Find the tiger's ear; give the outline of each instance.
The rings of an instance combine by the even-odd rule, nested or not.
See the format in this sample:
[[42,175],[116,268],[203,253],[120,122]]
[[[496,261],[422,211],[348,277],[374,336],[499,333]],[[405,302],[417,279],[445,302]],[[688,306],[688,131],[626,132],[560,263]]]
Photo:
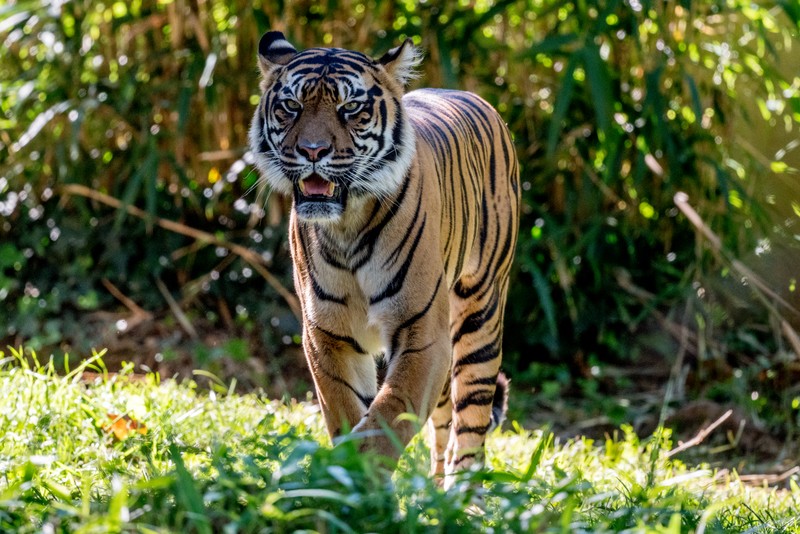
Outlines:
[[290,61],[293,56],[297,54],[297,50],[287,41],[283,33],[276,31],[271,31],[266,33],[261,37],[258,48],[258,62],[262,75],[266,77],[275,67],[285,65]]
[[403,86],[418,76],[416,69],[422,61],[421,51],[414,45],[412,39],[407,38],[402,44],[386,52],[377,62],[382,64],[388,73],[394,78]]

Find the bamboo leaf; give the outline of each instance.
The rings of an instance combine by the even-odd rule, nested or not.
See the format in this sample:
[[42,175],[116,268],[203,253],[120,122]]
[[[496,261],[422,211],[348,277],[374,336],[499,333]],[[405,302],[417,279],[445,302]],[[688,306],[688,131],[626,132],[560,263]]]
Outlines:
[[252,14],[254,19],[258,30],[258,34],[260,35],[272,29],[272,25],[268,15],[264,11],[260,9],[252,8]]
[[553,434],[547,434],[547,436],[540,439],[531,455],[530,461],[526,470],[522,478],[523,481],[527,482],[531,480],[538,467],[545,452],[551,446],[553,438]]
[[118,230],[126,214],[126,206],[134,205],[136,197],[140,192],[146,175],[150,172],[151,176],[157,162],[157,155],[154,150],[150,150],[145,157],[144,162],[140,165],[129,179],[121,198],[122,203],[116,217],[113,229]]
[[578,41],[578,35],[574,33],[569,33],[565,34],[558,34],[547,36],[524,52],[518,56],[523,57],[534,57],[538,54],[554,54],[557,52],[567,53],[566,48],[574,43]]
[[[158,163],[159,159],[156,151],[152,151],[147,162],[148,163],[146,171],[146,189],[145,208],[148,214],[153,218],[156,214],[157,190],[158,186]],[[152,223],[148,221],[148,232],[152,227]]]
[[605,134],[611,128],[612,118],[612,101],[611,79],[607,65],[600,55],[600,47],[593,43],[582,50],[582,56],[586,73],[589,90],[591,94],[599,133]]
[[800,30],[800,4],[798,4],[796,0],[778,0],[777,3],[783,10],[787,16],[794,24]]
[[437,43],[439,50],[440,67],[442,75],[443,86],[452,88],[457,86],[457,78],[453,66],[451,56],[451,47],[449,41],[446,37],[444,32],[437,32]]
[[558,331],[557,327],[555,307],[550,290],[550,286],[539,267],[534,262],[530,262],[528,266],[533,279],[534,288],[538,297],[538,302],[544,314],[548,328],[550,337],[548,344],[552,346],[552,350],[556,350],[558,343]]
[[691,75],[687,74],[684,77],[689,89],[692,101],[692,105],[695,116],[697,121],[701,121],[703,111],[699,93],[696,83],[694,79]]
[[191,84],[185,82],[179,93],[177,101],[178,122],[177,123],[177,133],[182,136],[185,135],[187,123],[190,111],[191,98],[194,92]]
[[562,124],[564,121],[572,99],[575,83],[574,74],[578,64],[577,55],[573,54],[570,59],[564,73],[561,86],[556,98],[555,108],[551,116],[547,140],[547,157],[550,158],[554,154],[562,128]]

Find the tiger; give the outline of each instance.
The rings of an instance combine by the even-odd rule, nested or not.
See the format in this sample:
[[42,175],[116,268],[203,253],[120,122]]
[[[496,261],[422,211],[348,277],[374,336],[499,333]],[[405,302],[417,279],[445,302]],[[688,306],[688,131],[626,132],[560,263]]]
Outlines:
[[361,448],[396,460],[424,424],[429,430],[432,474],[440,487],[451,488],[460,472],[484,463],[486,434],[502,421],[507,406],[508,379],[500,372],[504,310],[519,226],[519,167],[509,129],[494,108],[474,93],[441,89],[406,90],[421,61],[421,52],[409,38],[377,59],[359,52],[338,48],[314,48],[298,51],[280,31],[265,32],[257,45],[261,95],[249,129],[249,142],[255,168],[271,190],[292,198],[288,230],[294,282],[302,313],[302,344],[328,434],[334,442],[347,432],[359,433]]

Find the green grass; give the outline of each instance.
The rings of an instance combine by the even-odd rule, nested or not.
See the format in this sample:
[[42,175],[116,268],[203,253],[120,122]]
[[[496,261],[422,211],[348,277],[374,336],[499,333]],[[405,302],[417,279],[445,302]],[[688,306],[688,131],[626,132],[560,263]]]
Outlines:
[[[396,473],[390,476],[380,458],[356,453],[352,439],[332,447],[323,431],[320,414],[312,403],[270,401],[253,394],[239,395],[217,383],[209,389],[150,376],[132,381],[129,372],[108,376],[98,355],[72,372],[11,350],[0,358],[0,532],[297,532],[534,532],[800,532],[797,513],[800,490],[793,480],[791,490],[745,487],[735,476],[723,479],[704,468],[690,468],[665,456],[671,445],[665,435],[641,441],[631,432],[621,428],[619,437],[598,443],[582,439],[559,444],[546,432],[519,429],[491,435],[488,445],[490,470],[467,473],[454,491],[443,492],[427,477],[428,451],[422,439],[409,446]],[[124,414],[145,426],[120,440],[108,431],[109,414]],[[87,384],[84,370],[100,373]]]

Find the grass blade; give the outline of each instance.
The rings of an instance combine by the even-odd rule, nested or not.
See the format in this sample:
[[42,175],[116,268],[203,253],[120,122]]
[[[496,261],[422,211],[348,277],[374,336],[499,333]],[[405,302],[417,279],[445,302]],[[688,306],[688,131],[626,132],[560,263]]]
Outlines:
[[195,484],[194,479],[186,468],[179,450],[173,443],[169,447],[171,457],[175,465],[175,471],[177,479],[175,485],[178,501],[185,507],[188,512],[186,517],[195,527],[202,534],[212,534],[210,522],[205,512],[205,508],[202,497]]

